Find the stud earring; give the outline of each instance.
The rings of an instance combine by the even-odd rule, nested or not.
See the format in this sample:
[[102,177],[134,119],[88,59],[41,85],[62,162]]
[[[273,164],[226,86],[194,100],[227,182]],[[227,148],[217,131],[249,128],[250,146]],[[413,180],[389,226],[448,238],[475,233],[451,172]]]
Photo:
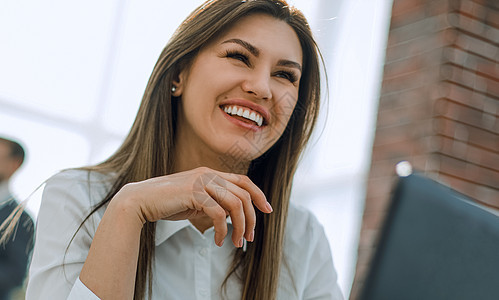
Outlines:
[[177,86],[172,86],[171,88],[171,92],[174,93],[175,93],[177,88],[175,87]]

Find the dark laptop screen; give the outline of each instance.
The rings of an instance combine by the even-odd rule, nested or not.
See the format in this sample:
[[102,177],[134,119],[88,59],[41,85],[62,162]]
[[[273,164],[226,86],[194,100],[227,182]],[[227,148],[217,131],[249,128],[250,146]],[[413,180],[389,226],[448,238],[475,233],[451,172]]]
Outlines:
[[392,203],[385,222],[371,268],[365,283],[361,299],[365,300],[418,299],[430,300],[435,299],[499,299],[499,217],[470,203],[460,194],[423,176],[415,174],[400,178],[393,195]]

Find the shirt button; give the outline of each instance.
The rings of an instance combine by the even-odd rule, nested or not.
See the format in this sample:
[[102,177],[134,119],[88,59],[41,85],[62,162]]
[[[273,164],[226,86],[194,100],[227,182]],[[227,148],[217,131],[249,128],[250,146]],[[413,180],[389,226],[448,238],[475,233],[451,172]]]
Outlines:
[[201,248],[199,252],[202,257],[203,255],[203,257],[207,255],[208,251],[206,248]]
[[204,297],[206,297],[208,295],[208,291],[204,289],[202,290],[200,290],[200,295]]

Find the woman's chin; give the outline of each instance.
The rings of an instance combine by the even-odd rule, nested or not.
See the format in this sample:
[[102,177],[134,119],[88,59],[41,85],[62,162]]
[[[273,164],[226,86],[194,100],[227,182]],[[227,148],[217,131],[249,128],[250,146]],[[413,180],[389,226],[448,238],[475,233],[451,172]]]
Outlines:
[[[233,173],[245,173],[249,167],[251,161],[259,157],[263,153],[259,151],[257,145],[252,144],[248,141],[244,140],[232,140],[232,142],[227,144],[225,143],[222,145],[225,147],[219,147],[218,151],[218,162],[224,170],[229,171]],[[220,143],[218,146],[222,146]]]

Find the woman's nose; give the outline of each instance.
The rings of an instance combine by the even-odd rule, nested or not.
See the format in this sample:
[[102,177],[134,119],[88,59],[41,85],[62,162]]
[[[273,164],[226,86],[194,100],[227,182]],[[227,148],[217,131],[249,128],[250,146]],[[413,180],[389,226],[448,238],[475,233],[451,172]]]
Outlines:
[[243,91],[252,94],[256,97],[264,100],[268,100],[272,97],[272,93],[270,87],[270,77],[268,72],[260,70],[261,71],[253,70],[247,77],[242,84]]

